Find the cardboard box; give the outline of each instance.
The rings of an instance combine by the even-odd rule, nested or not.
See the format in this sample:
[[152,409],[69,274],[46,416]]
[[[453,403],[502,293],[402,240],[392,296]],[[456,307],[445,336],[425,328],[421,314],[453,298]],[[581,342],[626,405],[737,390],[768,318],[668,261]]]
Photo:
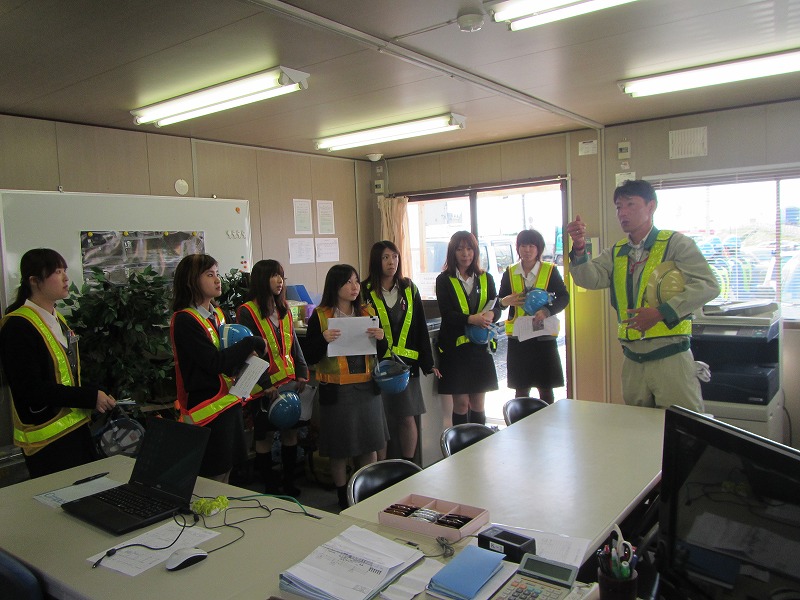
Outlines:
[[459,541],[462,537],[474,534],[484,525],[489,522],[489,512],[485,509],[413,494],[398,500],[395,504],[398,504],[436,511],[443,516],[452,515],[460,515],[471,518],[468,522],[459,528],[450,527],[406,516],[388,513],[385,509],[378,514],[379,523],[397,528],[411,531],[434,537],[443,537],[450,541]]

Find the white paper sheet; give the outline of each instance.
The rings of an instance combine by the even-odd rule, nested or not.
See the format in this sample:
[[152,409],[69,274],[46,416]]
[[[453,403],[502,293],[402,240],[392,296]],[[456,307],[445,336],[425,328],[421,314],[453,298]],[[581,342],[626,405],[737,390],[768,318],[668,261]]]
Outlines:
[[[106,556],[99,566],[107,568],[132,576],[138,575],[146,570],[167,560],[174,551],[181,548],[194,547],[220,534],[197,525],[192,527],[183,528],[183,532],[177,542],[164,550],[150,550],[146,548],[138,547],[121,549],[112,556]],[[173,521],[165,524],[153,530],[128,540],[116,544],[110,548],[117,548],[133,543],[142,544],[156,548],[164,547],[172,543],[181,531],[181,527]],[[106,553],[108,549],[88,558],[87,561],[93,564]]]
[[320,263],[327,262],[339,262],[339,241],[337,237],[325,238],[316,237],[314,240],[316,256],[316,261]]
[[229,392],[239,398],[245,398],[249,397],[254,387],[263,373],[269,368],[269,362],[255,356],[250,356],[246,361],[246,367],[240,372],[234,385]]
[[379,327],[378,317],[340,317],[328,319],[328,329],[339,329],[341,333],[339,338],[329,343],[327,352],[329,357],[339,356],[376,355],[376,339],[367,335],[367,328]]
[[555,316],[546,317],[539,326],[535,325],[533,316],[521,316],[514,319],[514,325],[513,334],[519,341],[523,341],[541,336],[557,336],[559,329],[559,319]]
[[579,567],[583,562],[586,551],[590,543],[589,539],[573,537],[561,534],[548,533],[543,531],[516,527],[503,524],[494,524],[536,540],[536,554],[545,558]]
[[33,498],[46,505],[57,508],[66,502],[74,500],[116,487],[123,484],[106,477],[102,477],[91,481],[77,485],[73,485],[58,489],[42,493]]
[[288,238],[289,260],[290,264],[298,264],[315,263],[315,258],[314,241],[310,238]]

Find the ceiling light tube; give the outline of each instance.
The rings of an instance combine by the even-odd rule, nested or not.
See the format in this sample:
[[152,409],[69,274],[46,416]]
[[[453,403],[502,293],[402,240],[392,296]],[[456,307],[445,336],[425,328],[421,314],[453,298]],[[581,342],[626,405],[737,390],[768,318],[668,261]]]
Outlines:
[[495,22],[509,21],[509,27],[512,31],[516,31],[601,10],[636,1],[637,0],[586,0],[577,2],[566,0],[523,0],[519,1],[506,1],[498,4],[492,9]]
[[310,74],[280,66],[270,70],[246,76],[168,100],[130,111],[136,124],[153,123],[159,127],[221,111],[307,88],[307,80]]
[[724,63],[699,67],[686,70],[628,80],[618,83],[623,91],[633,97],[638,97],[684,90],[800,71],[800,49],[784,53],[762,56]]
[[370,129],[319,139],[316,145],[317,149],[325,149],[333,151],[351,148],[383,142],[403,139],[454,130],[464,128],[466,119],[461,115],[453,113],[448,113],[443,115]]

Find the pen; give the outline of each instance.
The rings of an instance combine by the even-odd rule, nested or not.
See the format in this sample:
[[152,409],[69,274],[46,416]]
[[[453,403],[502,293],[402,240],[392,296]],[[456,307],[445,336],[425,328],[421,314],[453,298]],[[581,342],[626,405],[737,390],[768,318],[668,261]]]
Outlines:
[[89,482],[100,478],[105,476],[109,474],[109,472],[100,473],[81,479],[74,482],[73,485],[77,485]]

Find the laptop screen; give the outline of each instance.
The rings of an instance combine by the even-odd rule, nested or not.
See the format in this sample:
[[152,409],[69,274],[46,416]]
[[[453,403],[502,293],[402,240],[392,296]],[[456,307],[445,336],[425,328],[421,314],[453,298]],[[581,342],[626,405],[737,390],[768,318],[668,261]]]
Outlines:
[[206,428],[161,418],[149,418],[143,443],[135,464],[129,483],[138,484],[170,494],[188,501],[191,497],[203,457],[210,431]]

